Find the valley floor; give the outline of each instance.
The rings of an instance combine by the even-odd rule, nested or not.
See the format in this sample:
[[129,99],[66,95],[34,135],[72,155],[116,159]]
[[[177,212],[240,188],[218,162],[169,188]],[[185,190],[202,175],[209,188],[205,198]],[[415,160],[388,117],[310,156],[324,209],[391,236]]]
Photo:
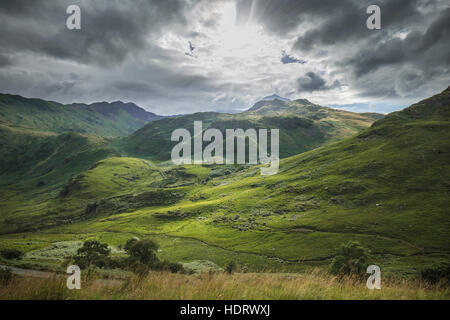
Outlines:
[[235,273],[231,275],[223,273],[205,273],[197,275],[174,274],[162,272],[151,272],[144,278],[133,276],[121,281],[100,281],[93,279],[82,279],[81,290],[67,290],[65,277],[43,278],[25,276],[15,278],[6,284],[0,285],[0,299],[134,299],[179,300],[192,299],[213,300],[244,299],[252,300],[261,299],[283,300],[351,299],[363,300],[382,299],[393,299],[397,300],[410,299],[450,299],[450,288],[427,285],[419,281],[410,279],[406,280],[382,279],[380,290],[368,290],[364,281],[359,281],[349,278],[340,278],[332,276],[318,270],[311,270],[305,273],[299,274],[269,273]]

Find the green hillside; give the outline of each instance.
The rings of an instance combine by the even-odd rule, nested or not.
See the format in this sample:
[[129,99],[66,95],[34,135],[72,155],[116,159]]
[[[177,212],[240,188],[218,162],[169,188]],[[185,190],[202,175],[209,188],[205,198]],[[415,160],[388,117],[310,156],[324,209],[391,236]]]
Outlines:
[[269,129],[276,128],[280,129],[280,157],[284,158],[310,150],[329,142],[336,141],[355,134],[359,131],[369,126],[376,120],[384,116],[377,114],[368,114],[364,115],[320,106],[311,103],[306,100],[297,100],[292,102],[277,100],[267,101],[263,100],[257,103],[247,111],[239,114],[226,114],[210,112],[192,114],[174,118],[168,118],[148,124],[131,135],[116,142],[115,145],[127,155],[147,158],[159,161],[170,160],[171,149],[176,144],[170,141],[171,134],[175,129],[182,128],[188,129],[193,137],[193,129],[194,121],[203,121],[203,130],[210,128],[219,129],[225,138],[225,129],[230,128],[240,128],[246,130],[250,128],[259,129],[265,128]]
[[80,104],[63,105],[58,103],[39,99],[29,99],[16,95],[4,94],[0,94],[0,125],[27,130],[46,131],[56,133],[78,132],[88,134],[95,134],[103,136],[122,136],[130,134],[143,126],[148,122],[162,118],[162,117],[146,111],[131,103],[125,103],[118,101],[111,103],[95,103],[90,105]]
[[[258,166],[187,165],[174,167],[150,162],[144,159],[125,157],[106,157],[73,178],[52,194],[29,191],[15,184],[2,187],[0,227],[0,246],[18,248],[27,252],[22,264],[58,269],[65,255],[52,249],[55,241],[69,244],[76,240],[97,239],[116,248],[133,236],[154,238],[160,245],[160,257],[172,261],[186,262],[209,260],[222,267],[232,260],[251,270],[301,270],[310,265],[327,266],[337,247],[343,242],[357,240],[371,250],[371,263],[380,265],[382,272],[415,275],[424,267],[437,262],[449,261],[450,221],[448,213],[450,184],[450,87],[442,93],[377,121],[370,127],[352,137],[282,160],[279,173],[272,176],[261,176]],[[152,130],[156,133],[169,127],[202,119],[214,124],[217,114],[200,114],[195,116],[161,120],[143,128],[136,135]]]

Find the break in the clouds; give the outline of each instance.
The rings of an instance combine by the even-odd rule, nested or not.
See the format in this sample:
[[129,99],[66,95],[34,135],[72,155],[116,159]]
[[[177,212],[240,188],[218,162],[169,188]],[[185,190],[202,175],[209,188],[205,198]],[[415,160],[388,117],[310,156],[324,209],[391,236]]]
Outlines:
[[296,58],[288,54],[287,54],[285,50],[283,50],[282,53],[281,62],[284,64],[296,63],[305,64],[306,62],[306,61]]
[[[216,110],[225,111],[246,109],[260,98],[274,93],[291,99],[306,98],[316,103],[358,111],[385,112],[397,109],[438,92],[449,86],[450,46],[450,7],[447,0],[233,0],[73,0],[51,1],[4,0],[0,2],[0,92],[12,93],[69,103],[119,100],[132,101],[151,111],[162,114],[174,114]],[[67,30],[66,25],[66,7],[72,3],[81,7],[81,30]],[[381,9],[381,30],[368,30],[366,26],[366,7],[376,3]]]
[[185,55],[193,57],[196,57],[194,53],[195,48],[190,40],[189,42],[188,40],[188,52],[185,52]]

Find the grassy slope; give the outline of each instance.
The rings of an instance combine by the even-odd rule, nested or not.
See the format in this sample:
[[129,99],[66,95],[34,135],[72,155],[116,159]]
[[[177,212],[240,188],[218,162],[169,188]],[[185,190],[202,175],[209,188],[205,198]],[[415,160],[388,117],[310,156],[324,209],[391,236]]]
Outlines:
[[231,275],[221,273],[213,274],[206,273],[199,275],[173,274],[162,272],[151,272],[145,278],[136,276],[123,281],[106,280],[82,279],[82,290],[68,290],[66,286],[66,278],[40,279],[28,277],[15,279],[8,284],[0,287],[0,299],[32,299],[36,300],[67,299],[129,299],[138,300],[159,299],[222,300],[227,299],[236,300],[259,299],[288,300],[305,299],[311,300],[332,299],[354,299],[358,300],[383,299],[407,300],[420,299],[450,299],[450,290],[445,287],[431,286],[419,281],[399,281],[383,277],[382,284],[382,290],[368,290],[363,282],[352,279],[332,276],[316,270],[300,274],[239,273]]
[[230,128],[254,129],[265,128],[280,128],[280,156],[283,158],[311,150],[328,142],[336,141],[355,134],[362,129],[366,128],[383,115],[376,114],[360,114],[323,107],[310,103],[301,102],[307,100],[298,100],[291,102],[283,102],[279,100],[273,101],[262,101],[256,104],[259,108],[252,111],[253,107],[248,111],[238,114],[224,114],[211,112],[199,113],[173,118],[169,118],[150,123],[131,135],[115,143],[117,147],[128,155],[147,158],[160,161],[170,160],[171,150],[175,143],[170,141],[171,133],[177,128],[187,128],[193,136],[193,127],[194,121],[203,121],[203,130],[214,128],[221,130],[225,139],[225,129]]
[[[382,119],[355,137],[282,160],[279,174],[268,177],[260,176],[258,167],[193,166],[163,167],[138,158],[112,158],[103,160],[67,185],[68,193],[42,202],[40,208],[33,206],[34,212],[17,217],[13,226],[23,232],[1,236],[1,247],[17,247],[29,251],[46,248],[51,242],[96,238],[116,247],[134,235],[153,237],[161,244],[161,257],[174,261],[211,260],[222,267],[232,258],[251,270],[270,269],[300,270],[306,266],[327,264],[340,243],[349,240],[358,240],[373,251],[372,262],[381,266],[384,271],[406,274],[415,273],[422,267],[436,262],[449,260],[448,244],[450,240],[448,215],[450,122],[449,105],[449,89],[441,94]],[[14,203],[4,197],[10,215],[27,205]],[[41,217],[47,211],[62,215],[64,219],[49,222]],[[24,233],[30,221],[40,224],[41,232]],[[11,229],[12,224],[5,220],[0,224],[3,232]],[[31,259],[24,260],[31,263],[42,262]]]
[[140,111],[146,115],[151,115],[136,107],[132,110],[128,105],[119,103],[113,104],[95,104],[91,106],[85,105],[64,105],[54,102],[37,99],[30,99],[15,95],[5,94],[0,94],[0,125],[7,126],[23,130],[33,130],[59,133],[76,132],[88,134],[95,134],[105,136],[123,136],[131,133],[145,125],[148,121],[139,118],[131,112]]
[[101,137],[85,135],[77,133],[69,133],[60,135],[40,133],[41,132],[32,133],[6,127],[0,128],[4,139],[2,147],[4,151],[0,157],[1,170],[0,191],[0,201],[2,205],[2,214],[3,224],[2,233],[19,228],[23,230],[34,230],[42,225],[46,225],[63,220],[68,208],[62,203],[58,203],[52,206],[48,204],[61,192],[61,188],[66,184],[68,180],[91,167],[100,160],[118,154],[113,150],[107,147],[108,141]]

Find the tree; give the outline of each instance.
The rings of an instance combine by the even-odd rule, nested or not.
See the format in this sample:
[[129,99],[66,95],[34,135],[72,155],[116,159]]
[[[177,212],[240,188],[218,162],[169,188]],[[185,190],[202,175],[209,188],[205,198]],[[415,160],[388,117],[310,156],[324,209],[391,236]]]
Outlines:
[[334,274],[355,275],[361,275],[365,274],[368,264],[369,250],[361,246],[359,242],[355,241],[351,241],[340,245],[336,255],[333,259],[330,266],[330,272]]
[[75,264],[76,264],[81,268],[86,268],[92,265],[99,267],[104,267],[108,265],[109,259],[110,250],[108,247],[108,245],[94,240],[84,242],[82,247],[78,249],[77,253],[74,257]]
[[127,241],[123,247],[123,249],[127,252],[129,252],[130,249],[133,245],[134,244],[138,241],[140,240],[134,237],[128,240]]
[[132,239],[127,241],[125,245],[125,250],[129,253],[130,257],[138,261],[147,266],[152,266],[159,262],[159,260],[156,254],[158,247],[157,243],[152,240],[148,239],[140,240],[134,240]]
[[123,247],[125,251],[130,255],[122,264],[133,271],[135,273],[142,276],[147,274],[150,269],[157,270],[166,270],[175,273],[184,271],[183,264],[166,261],[160,261],[157,255],[158,245],[155,241],[148,239],[140,240],[136,238],[132,238],[127,241]]

